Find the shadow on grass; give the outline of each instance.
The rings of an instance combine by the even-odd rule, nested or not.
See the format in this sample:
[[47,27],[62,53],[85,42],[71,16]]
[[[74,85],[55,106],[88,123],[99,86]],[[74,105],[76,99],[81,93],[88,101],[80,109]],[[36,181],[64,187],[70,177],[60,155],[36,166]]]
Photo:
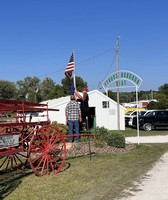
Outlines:
[[25,177],[28,176],[34,172],[29,168],[25,168],[25,169],[21,171],[13,170],[15,171],[4,172],[0,172],[0,199],[2,199],[8,196],[11,192],[15,190]]
[[[30,167],[29,165],[24,168],[26,169],[21,170],[17,170],[17,169],[10,171],[6,172],[0,171],[0,200],[5,198],[6,197],[11,193],[21,184],[23,179],[27,176],[34,174],[34,173]],[[65,171],[71,167],[71,165],[69,161],[73,159],[77,159],[75,158],[80,157],[89,156],[87,155],[80,155],[76,156],[72,156],[67,158],[65,162],[63,167],[62,168],[59,173],[61,173]]]
[[67,161],[70,161],[74,159],[81,158],[79,157],[84,157],[88,156],[88,159],[89,157],[91,161],[91,155],[95,155],[95,153],[91,153],[91,154],[82,155],[72,156],[67,157],[63,167],[62,168],[59,173],[61,173],[65,171],[71,167],[71,166],[70,162]]
[[59,172],[60,173],[61,173],[65,171],[70,168],[71,164],[69,162],[65,162],[64,165]]

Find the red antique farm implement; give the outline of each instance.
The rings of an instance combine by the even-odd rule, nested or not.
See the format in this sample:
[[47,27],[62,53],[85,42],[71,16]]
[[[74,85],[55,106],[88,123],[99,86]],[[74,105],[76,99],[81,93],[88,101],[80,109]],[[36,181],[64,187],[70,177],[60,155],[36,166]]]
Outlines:
[[[9,100],[0,100],[0,111],[1,115],[0,122],[0,170],[7,171],[16,168],[22,167],[28,161],[32,169],[36,175],[40,176],[44,174],[48,174],[53,170],[54,174],[58,173],[64,164],[64,162],[66,155],[66,147],[63,135],[57,128],[50,125],[50,123],[48,111],[59,111],[55,109],[49,109],[47,104],[39,104],[21,101]],[[38,120],[34,120],[33,118],[37,117],[38,114]]]
[[[52,171],[55,175],[60,171],[64,164],[66,157],[66,145],[65,138],[70,135],[64,135],[55,127],[50,125],[49,115],[49,111],[59,111],[56,109],[49,109],[47,104],[40,104],[27,102],[23,101],[7,100],[0,99],[0,170],[4,171],[8,171],[14,169],[19,169],[24,167],[26,162],[30,162],[29,163],[32,169],[36,175],[41,176],[45,174],[50,174]],[[88,134],[81,134],[84,135],[90,135]]]

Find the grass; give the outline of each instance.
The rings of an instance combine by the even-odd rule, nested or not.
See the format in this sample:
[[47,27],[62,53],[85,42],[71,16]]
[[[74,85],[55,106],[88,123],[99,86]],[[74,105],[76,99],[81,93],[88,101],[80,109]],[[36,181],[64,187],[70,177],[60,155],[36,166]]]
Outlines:
[[[168,135],[168,130],[159,130],[147,131],[139,130],[139,135],[142,136],[149,136],[164,135]],[[124,131],[122,131],[125,136],[125,137],[136,136],[137,136],[137,129],[130,128],[126,128],[126,130]]]
[[4,198],[6,200],[49,200],[53,199],[62,200],[108,200],[114,199],[122,195],[123,190],[128,187],[133,186],[133,182],[137,180],[144,175],[161,156],[163,154],[168,151],[168,144],[153,144],[151,145],[147,144],[145,145],[139,145],[129,152],[108,154],[104,155],[93,155],[90,162],[89,156],[67,159],[63,171],[56,175],[51,174],[48,176],[38,177],[34,175],[30,169],[25,170],[25,172],[11,172],[7,174],[1,174],[0,179],[1,184],[0,187],[0,199]]

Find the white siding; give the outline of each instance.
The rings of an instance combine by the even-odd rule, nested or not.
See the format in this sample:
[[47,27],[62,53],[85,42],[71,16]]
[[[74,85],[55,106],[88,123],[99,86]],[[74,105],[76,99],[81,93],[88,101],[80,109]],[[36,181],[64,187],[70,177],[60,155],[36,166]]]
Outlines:
[[[95,112],[96,116],[96,125],[100,127],[104,126],[106,128],[110,130],[116,130],[118,129],[117,116],[117,103],[103,94],[98,91],[96,92],[93,91],[93,94],[91,91],[91,94],[89,96],[89,105],[90,107],[94,107],[96,108]],[[120,106],[120,128],[121,130],[125,130],[125,126],[124,107]],[[103,108],[102,106],[102,102],[104,101],[109,101],[109,108]]]
[[[97,90],[93,90],[93,91],[88,92],[89,98],[89,107],[95,107],[96,123],[97,126],[102,127],[102,126],[110,130],[116,130],[118,129],[117,116],[117,103],[110,98],[105,95]],[[65,108],[67,104],[70,100],[70,96],[66,96],[68,97],[60,97],[62,98],[47,101],[44,103],[48,102],[49,109],[50,108],[55,108],[60,110],[56,112],[49,112],[50,120],[52,121],[56,121],[60,123],[64,123],[65,125]],[[125,111],[124,113],[125,108],[121,106],[120,107],[120,130],[125,130]],[[104,101],[109,101],[109,108],[103,108],[102,106],[102,102]]]

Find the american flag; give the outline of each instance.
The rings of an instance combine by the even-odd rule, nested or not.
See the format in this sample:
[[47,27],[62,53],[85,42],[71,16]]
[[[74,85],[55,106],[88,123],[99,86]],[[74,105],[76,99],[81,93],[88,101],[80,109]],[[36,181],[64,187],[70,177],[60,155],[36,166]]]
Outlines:
[[70,79],[72,75],[72,73],[74,70],[74,54],[72,51],[72,54],[70,58],[69,62],[65,70],[65,74],[68,79]]

